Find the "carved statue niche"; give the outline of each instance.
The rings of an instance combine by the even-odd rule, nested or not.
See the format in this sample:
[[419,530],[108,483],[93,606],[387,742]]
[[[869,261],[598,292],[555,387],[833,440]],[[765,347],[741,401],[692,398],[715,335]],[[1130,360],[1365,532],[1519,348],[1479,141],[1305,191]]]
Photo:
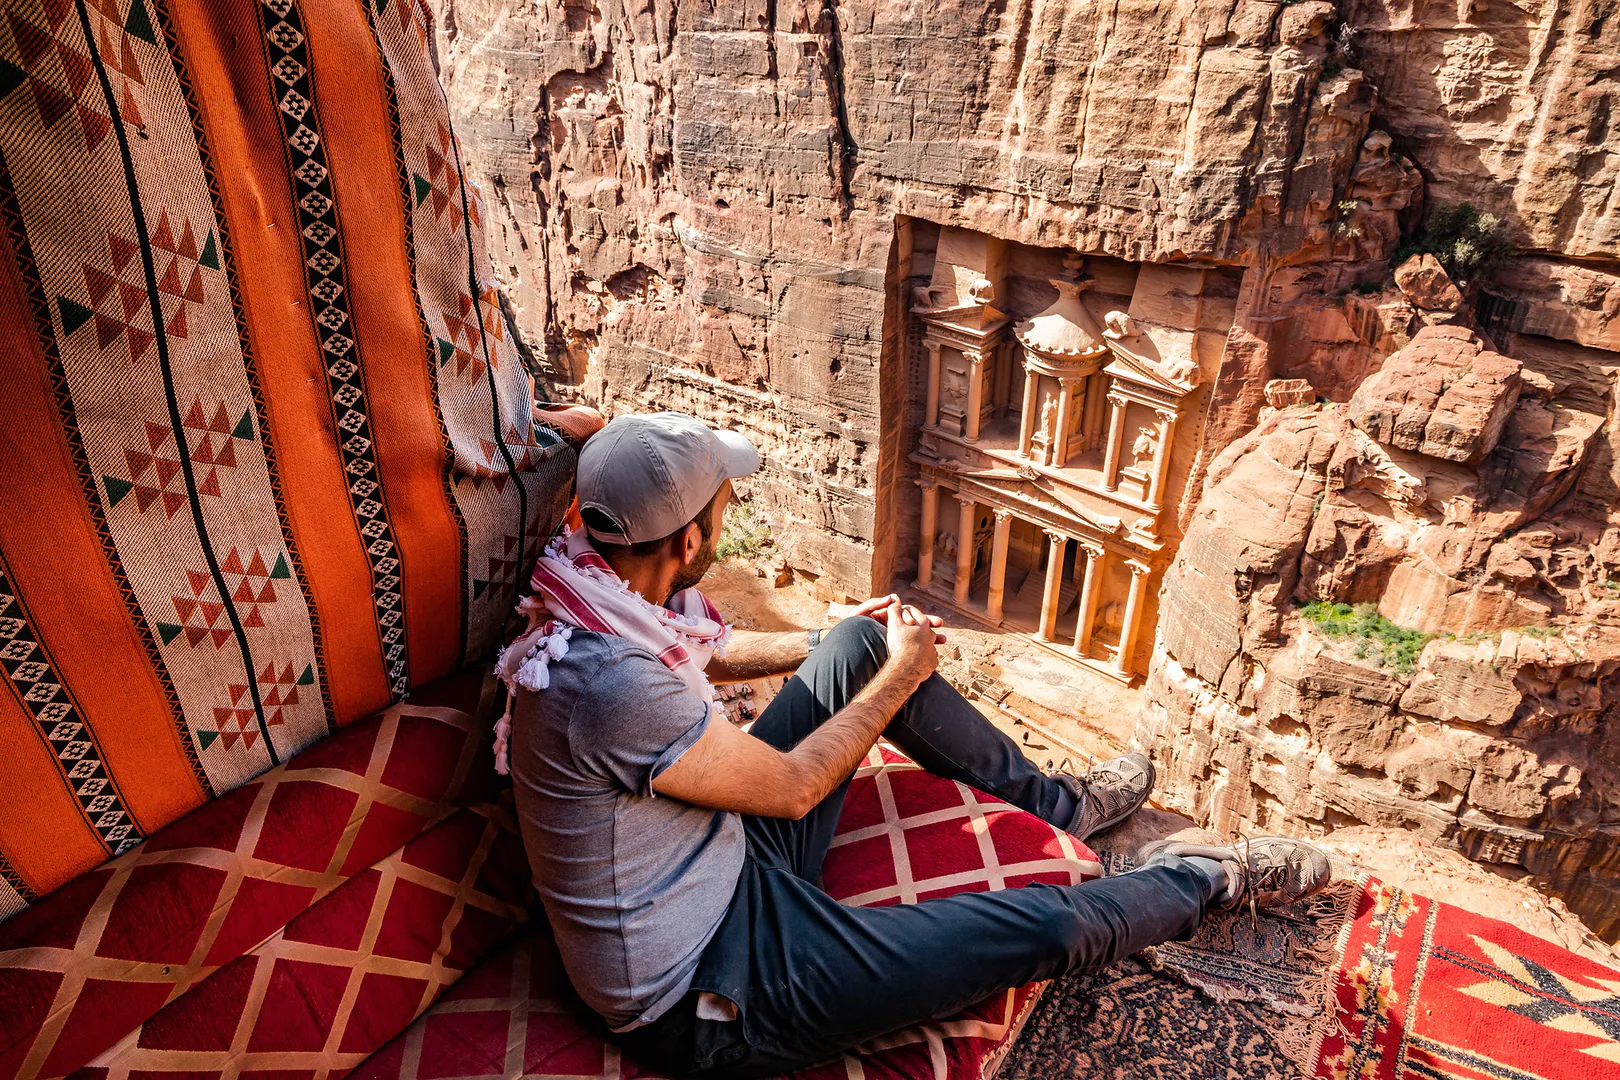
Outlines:
[[1101,604],[1093,623],[1093,632],[1118,632],[1123,624],[1123,608],[1119,600],[1111,600]]
[[1105,327],[1104,336],[1111,339],[1118,340],[1135,336],[1136,330],[1133,318],[1124,311],[1114,310],[1106,314],[1104,320]]
[[1050,445],[1055,435],[1056,415],[1058,408],[1058,403],[1055,397],[1047,395],[1041,407],[1040,414],[1040,430],[1043,445]]
[[1132,445],[1133,464],[1138,468],[1145,469],[1151,466],[1155,454],[1158,448],[1158,441],[1155,431],[1149,427],[1142,427]]

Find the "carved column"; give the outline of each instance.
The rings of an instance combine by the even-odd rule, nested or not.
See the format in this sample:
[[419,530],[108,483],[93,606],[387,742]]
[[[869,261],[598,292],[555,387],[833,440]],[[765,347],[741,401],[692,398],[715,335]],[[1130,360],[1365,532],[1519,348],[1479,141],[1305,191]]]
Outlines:
[[976,513],[976,503],[973,496],[958,492],[954,497],[961,503],[957,537],[958,541],[954,598],[958,605],[966,606],[970,589],[974,558],[974,525]]
[[986,609],[987,618],[994,623],[1002,619],[1009,537],[1012,514],[1010,510],[995,507],[993,513],[995,522],[994,527],[991,557],[989,587]]
[[969,364],[969,384],[964,436],[967,441],[976,441],[979,436],[984,390],[984,378],[985,356],[983,352],[976,350],[964,350],[963,354]]
[[936,426],[938,422],[941,361],[941,342],[925,339],[924,345],[928,352],[927,381],[925,397],[925,416],[924,425],[928,427]]
[[997,345],[995,350],[994,373],[994,393],[992,402],[995,415],[1006,415],[1000,411],[1010,404],[1013,362],[1012,364],[1013,348],[1004,343]]
[[1079,438],[1081,454],[1087,449],[1088,418],[1091,402],[1091,379],[1088,375],[1077,380],[1079,400],[1075,408],[1077,434]]
[[1018,452],[1019,456],[1026,458],[1030,456],[1038,398],[1039,377],[1038,373],[1027,369],[1022,407]]
[[1059,381],[1060,390],[1055,433],[1048,451],[1050,464],[1056,467],[1061,467],[1066,464],[1069,426],[1071,421],[1073,389],[1076,379],[1062,377]]
[[1115,670],[1128,678],[1131,674],[1131,661],[1135,651],[1138,628],[1141,616],[1146,587],[1146,580],[1151,568],[1146,564],[1134,559],[1128,559],[1125,563],[1132,575],[1121,631],[1119,650],[1114,659]]
[[1081,657],[1089,657],[1091,653],[1091,640],[1098,602],[1101,577],[1105,566],[1106,550],[1102,545],[1082,539],[1078,543],[1086,556],[1086,560],[1074,648],[1075,653]]
[[938,486],[935,482],[926,479],[918,481],[921,491],[921,533],[916,582],[919,587],[927,587],[931,582],[932,576],[935,536],[937,529]]
[[1167,480],[1171,456],[1171,445],[1174,433],[1176,415],[1174,411],[1166,410],[1156,410],[1158,422],[1157,443],[1153,463],[1153,469],[1146,501],[1156,510],[1162,507],[1164,492]]
[[1085,450],[1095,449],[1106,435],[1103,429],[1102,417],[1108,378],[1105,374],[1098,372],[1088,378],[1086,433]]
[[1107,398],[1112,407],[1107,435],[1107,446],[1103,472],[1104,487],[1111,492],[1117,488],[1127,402],[1124,397],[1115,393],[1110,393]]
[[1049,545],[1049,555],[1043,593],[1038,638],[1048,642],[1054,641],[1064,559],[1068,537],[1055,531],[1048,531]]

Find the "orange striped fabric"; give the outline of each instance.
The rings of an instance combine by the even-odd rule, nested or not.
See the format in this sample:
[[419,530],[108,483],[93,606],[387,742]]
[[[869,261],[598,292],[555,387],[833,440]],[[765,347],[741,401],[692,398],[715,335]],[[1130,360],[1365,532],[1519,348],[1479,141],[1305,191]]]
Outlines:
[[499,309],[483,242],[483,201],[469,183],[428,51],[428,11],[416,0],[15,0],[0,23],[0,590],[0,885],[1,918],[206,800],[253,777],[317,739],[490,652],[514,601],[520,569],[558,522],[571,496],[573,455],[565,424],[536,424],[532,386]]

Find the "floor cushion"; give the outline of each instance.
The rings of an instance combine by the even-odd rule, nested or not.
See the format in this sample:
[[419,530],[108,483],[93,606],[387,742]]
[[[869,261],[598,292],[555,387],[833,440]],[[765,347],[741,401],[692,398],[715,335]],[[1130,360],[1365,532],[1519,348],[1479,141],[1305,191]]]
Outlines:
[[464,679],[421,695],[440,704],[402,704],[334,735],[285,764],[174,822],[128,853],[80,877],[0,927],[0,1076],[61,1076],[96,1056],[214,970],[244,954],[342,884],[453,812],[458,804],[486,797],[492,792],[489,745],[475,737],[473,717],[450,702],[474,707],[478,682]]
[[361,871],[265,941],[211,975],[127,1035],[77,1075],[88,1080],[194,1078],[274,1072],[283,1079],[346,1073],[394,1036],[527,918],[532,886],[523,847],[509,812],[487,806],[461,810],[375,865]]
[[[929,775],[889,749],[879,749],[858,771],[825,866],[824,887],[842,902],[869,905],[907,903],[964,891],[992,891],[1034,882],[1076,883],[1102,874],[1096,856],[1082,843],[1028,814],[960,784]],[[472,971],[409,1029],[349,1075],[356,1080],[450,1080],[454,1078],[630,1078],[658,1075],[621,1055],[571,989],[553,941],[542,924]],[[1043,987],[1036,985],[1005,992],[959,1015],[887,1036],[838,1061],[796,1073],[795,1080],[967,1080],[990,1076]]]

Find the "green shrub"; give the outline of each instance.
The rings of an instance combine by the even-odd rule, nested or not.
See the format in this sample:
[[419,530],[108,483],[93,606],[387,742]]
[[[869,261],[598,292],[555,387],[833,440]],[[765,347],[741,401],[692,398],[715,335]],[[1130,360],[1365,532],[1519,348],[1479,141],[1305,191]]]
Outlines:
[[1401,628],[1378,613],[1375,604],[1352,605],[1340,602],[1312,601],[1301,606],[1301,614],[1315,625],[1322,634],[1330,638],[1354,640],[1356,644],[1354,655],[1358,658],[1374,660],[1401,673],[1412,672],[1424,645],[1436,635]]
[[1458,204],[1440,203],[1431,210],[1420,229],[1400,245],[1393,258],[1393,265],[1398,266],[1413,255],[1433,254],[1458,286],[1465,287],[1488,270],[1509,248],[1505,227],[1495,215],[1479,211],[1468,202]]
[[769,525],[762,516],[756,503],[750,500],[737,500],[730,504],[723,520],[720,536],[716,544],[716,554],[721,559],[734,558],[753,559],[761,556],[772,543]]

